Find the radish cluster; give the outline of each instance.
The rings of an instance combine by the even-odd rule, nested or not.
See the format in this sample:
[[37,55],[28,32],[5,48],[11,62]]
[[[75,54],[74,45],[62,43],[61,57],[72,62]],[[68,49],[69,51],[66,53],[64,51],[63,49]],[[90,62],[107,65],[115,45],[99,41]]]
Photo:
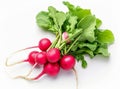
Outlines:
[[[29,72],[27,76],[18,76],[15,78],[23,78],[29,80],[35,80],[39,78],[43,75],[46,74],[50,76],[54,76],[58,75],[59,71],[60,73],[60,68],[64,69],[65,70],[69,70],[73,69],[74,71],[74,67],[76,62],[75,58],[71,55],[67,54],[66,55],[62,55],[60,49],[58,48],[54,48],[56,47],[52,48],[51,45],[52,43],[51,42],[48,38],[44,38],[40,40],[38,46],[33,46],[36,47],[38,47],[40,49],[40,53],[39,51],[33,51],[29,53],[28,58],[16,63],[10,64],[8,64],[8,59],[6,62],[6,66],[11,66],[19,63],[26,62],[27,62],[33,66],[33,67],[30,72]],[[33,69],[38,66],[40,65],[43,65],[43,69],[42,72],[35,77],[33,78],[28,78],[28,76]],[[32,48],[34,48],[32,47],[29,47],[24,50]]]

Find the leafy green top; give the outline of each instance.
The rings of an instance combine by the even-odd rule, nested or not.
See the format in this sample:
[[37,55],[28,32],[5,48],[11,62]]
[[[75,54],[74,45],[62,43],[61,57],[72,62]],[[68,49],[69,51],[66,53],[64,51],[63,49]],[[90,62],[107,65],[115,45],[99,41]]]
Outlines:
[[[65,2],[64,0],[63,4],[68,8],[68,12],[64,13],[66,12],[55,10],[57,9],[52,6],[49,6],[48,8],[48,12],[46,11],[42,11],[39,13],[38,13],[36,17],[36,21],[38,26],[50,31],[56,35],[56,38],[51,47],[57,47],[61,49],[61,53],[64,55],[65,54],[71,54],[75,56],[77,61],[81,61],[82,63],[82,67],[85,68],[87,67],[87,63],[84,57],[85,54],[89,54],[92,59],[94,56],[99,54],[104,56],[108,56],[110,55],[108,51],[108,45],[114,42],[114,37],[113,33],[109,30],[100,29],[101,24],[102,26],[102,21],[98,18],[95,17],[95,15],[93,15],[89,9],[84,9],[78,6],[76,7],[68,2]],[[69,38],[64,40],[62,37],[63,32],[67,32],[69,36]],[[70,43],[66,43],[68,39],[70,40]]]

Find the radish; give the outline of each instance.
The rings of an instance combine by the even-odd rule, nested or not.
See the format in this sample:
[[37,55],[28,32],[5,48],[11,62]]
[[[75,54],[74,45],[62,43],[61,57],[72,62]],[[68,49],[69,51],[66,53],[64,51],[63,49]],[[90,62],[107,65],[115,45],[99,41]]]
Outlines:
[[51,41],[47,38],[44,38],[39,41],[39,46],[38,44],[39,49],[43,50],[41,51],[46,51],[50,46],[51,45]]
[[51,76],[56,76],[59,72],[60,71],[60,67],[58,63],[49,63],[45,65],[44,68],[45,73]]
[[71,43],[70,42],[69,36],[67,32],[63,32],[62,37],[64,41],[65,39],[67,43]]
[[35,60],[36,56],[39,52],[38,51],[34,51],[30,52],[30,53],[27,60],[24,61],[28,61],[30,64],[34,65],[35,64]]
[[64,40],[68,38],[69,37],[67,32],[63,32],[62,37]]
[[72,69],[74,67],[75,63],[76,62],[74,57],[71,55],[65,55],[65,57],[64,55],[60,61],[60,65],[63,69],[68,70]]
[[42,52],[44,51],[37,53],[35,56],[33,62],[34,60],[34,64],[31,69],[26,76],[26,77],[30,75],[35,67],[38,67],[39,65],[43,65],[47,63],[47,59],[46,52]]
[[37,51],[33,51],[29,53],[28,58],[18,62],[12,64],[8,64],[8,60],[11,56],[7,58],[6,62],[6,66],[12,66],[20,63],[27,62],[28,62],[32,65],[36,64],[35,63],[35,57],[37,53],[40,53]]
[[60,67],[58,63],[49,63],[45,64],[41,73],[37,76],[33,78],[29,78],[25,76],[18,76],[14,78],[22,78],[28,80],[37,80],[38,79],[45,74],[50,75],[48,76],[53,76],[53,77],[58,75],[59,71],[60,71]]
[[54,63],[59,61],[60,57],[60,50],[57,48],[52,48],[48,50],[47,54],[47,58],[50,63]]
[[72,69],[75,75],[76,79],[76,89],[78,89],[78,78],[77,73],[74,67],[76,62],[74,57],[71,55],[64,55],[60,61],[60,66],[65,70],[71,70]]
[[37,63],[41,65],[47,63],[47,57],[46,52],[40,52],[37,54],[36,55],[35,59],[36,63]]
[[38,48],[43,51],[45,51],[49,48],[52,43],[51,42],[48,38],[44,38],[40,39],[40,40],[37,46],[33,46],[25,48],[19,51],[28,50],[26,49]]

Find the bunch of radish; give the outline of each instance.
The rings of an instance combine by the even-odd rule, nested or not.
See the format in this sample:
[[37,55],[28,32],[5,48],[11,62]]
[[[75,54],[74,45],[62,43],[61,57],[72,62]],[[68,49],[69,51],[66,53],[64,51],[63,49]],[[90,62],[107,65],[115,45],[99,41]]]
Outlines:
[[[48,38],[42,38],[37,46],[28,47],[17,51],[13,53],[8,57],[7,58],[6,62],[6,66],[12,66],[20,63],[27,62],[31,65],[32,65],[32,68],[31,69],[26,76],[18,76],[14,78],[22,78],[28,80],[35,80],[39,79],[42,75],[46,74],[52,76],[57,76],[60,71],[60,69],[62,69],[67,70],[65,71],[71,70],[75,73],[76,81],[76,89],[78,89],[78,82],[77,73],[75,69],[75,67],[76,61],[81,63],[82,68],[86,68],[87,66],[87,62],[84,57],[87,53],[90,57],[90,58],[94,58],[97,55],[101,55],[107,57],[109,56],[108,47],[110,44],[114,42],[114,37],[113,33],[109,30],[106,30],[99,28],[101,26],[102,22],[99,18],[96,18],[96,16],[92,14],[90,10],[81,8],[82,7],[72,5],[72,4],[66,1],[63,1],[63,4],[68,7],[68,12],[65,12],[57,10],[55,7],[51,6],[48,7],[48,11],[43,11],[39,12],[36,16],[36,22],[39,27],[48,31],[55,35],[55,39],[52,43]],[[11,64],[8,63],[8,60],[15,54],[28,49],[32,49],[33,48],[38,48],[41,50],[37,51],[35,50],[29,53],[28,58],[25,59],[15,63]],[[36,76],[32,78],[28,77],[32,72],[34,68],[38,68],[39,65],[43,65],[43,69],[41,73],[40,73]]]
[[[77,77],[76,70],[74,68],[76,62],[75,57],[69,54],[62,55],[60,49],[58,48],[52,48],[52,42],[47,38],[42,38],[39,42],[38,46],[34,46],[23,49],[16,52],[14,54],[19,52],[22,51],[29,49],[38,47],[41,50],[39,51],[33,51],[29,53],[28,58],[15,63],[11,64],[8,63],[8,59],[10,59],[10,57],[7,58],[6,62],[6,66],[12,66],[20,63],[27,62],[33,66],[29,73],[28,72],[27,76],[18,76],[14,78],[22,78],[28,80],[35,80],[39,79],[42,75],[46,74],[50,76],[57,76],[60,71],[61,68],[65,70],[73,70],[75,74],[76,78],[76,83],[77,81]],[[32,78],[27,77],[31,74],[32,70],[38,66],[40,65],[43,65],[43,69],[42,72],[35,77],[33,78]]]

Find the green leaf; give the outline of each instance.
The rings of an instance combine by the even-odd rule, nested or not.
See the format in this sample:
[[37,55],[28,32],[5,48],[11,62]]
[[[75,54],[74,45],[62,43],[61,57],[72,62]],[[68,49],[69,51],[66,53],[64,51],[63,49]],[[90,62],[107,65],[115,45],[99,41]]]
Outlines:
[[93,52],[93,51],[88,48],[82,48],[75,51],[75,53],[76,55],[81,54],[87,54],[92,58],[95,56]]
[[95,52],[95,54],[102,54],[104,56],[108,57],[110,55],[108,51],[108,47],[107,44],[101,44]]
[[48,12],[42,11],[41,12],[37,14],[36,18],[36,22],[38,26],[43,28],[48,29],[51,27],[52,23],[52,22],[49,17],[48,14]]
[[63,12],[59,12],[55,14],[55,18],[57,23],[59,26],[59,28],[61,28],[63,24],[66,19],[66,14]]
[[50,6],[48,8],[49,12],[49,16],[52,18],[55,25],[56,30],[57,29],[61,29],[61,28],[63,24],[66,19],[66,14],[63,12],[57,11],[54,7]]
[[57,21],[56,20],[56,16],[55,16],[57,12],[57,11],[54,7],[50,6],[48,7],[49,15],[53,21],[56,26],[58,27]]
[[63,1],[65,2],[62,3],[66,6],[67,6],[68,10],[69,8],[69,13],[74,16],[77,16],[79,20],[80,20],[85,17],[89,15],[91,15],[91,11],[88,9],[83,9],[78,6],[76,7],[68,2]]
[[86,60],[82,60],[82,68],[86,68],[87,67],[87,63]]
[[96,20],[95,16],[90,15],[88,16],[87,16],[80,21],[77,26],[78,28],[82,28],[83,30],[83,34],[82,32],[81,39],[82,41],[87,40],[90,42],[93,42],[95,40],[95,36],[94,29],[95,31]]
[[114,37],[113,33],[109,30],[105,30],[100,32],[99,31],[97,38],[97,40],[101,43],[105,43],[110,44],[114,42]]
[[95,26],[96,24],[96,20],[95,16],[90,15],[88,16],[87,16],[81,20],[79,22],[77,25],[78,28],[81,28],[86,29],[92,26],[92,25]]
[[90,49],[84,48],[86,49],[82,49],[83,51],[84,52],[88,54],[89,54],[90,58],[93,58],[94,56],[93,50],[92,52]]
[[86,48],[86,47],[93,51],[96,50],[97,46],[97,43],[96,42],[92,43],[86,43],[82,42],[79,44],[79,48]]
[[102,21],[98,18],[96,20],[96,27],[98,28],[102,25]]
[[77,7],[75,12],[72,14],[78,17],[79,19],[80,20],[85,17],[89,15],[92,15],[90,10],[88,9],[83,9],[79,7]]
[[78,62],[81,61],[81,64],[82,68],[86,68],[87,66],[87,61],[85,60],[83,55],[81,54],[79,54],[75,55],[77,54],[74,55],[76,59]]
[[67,1],[63,1],[63,4],[67,6],[69,10],[70,11],[74,11],[75,9],[74,5],[71,4]]
[[48,7],[49,15],[50,17],[55,18],[55,15],[57,12],[56,8],[52,7],[54,6],[50,6]]
[[74,32],[75,27],[77,23],[77,19],[79,19],[75,16],[70,16],[69,20],[68,21],[70,25],[69,25],[70,27],[69,30],[70,28],[69,32]]
[[85,60],[83,55],[79,55],[79,57],[78,57],[81,62],[82,62],[81,66],[83,67],[81,68],[86,68],[87,66],[87,61]]

